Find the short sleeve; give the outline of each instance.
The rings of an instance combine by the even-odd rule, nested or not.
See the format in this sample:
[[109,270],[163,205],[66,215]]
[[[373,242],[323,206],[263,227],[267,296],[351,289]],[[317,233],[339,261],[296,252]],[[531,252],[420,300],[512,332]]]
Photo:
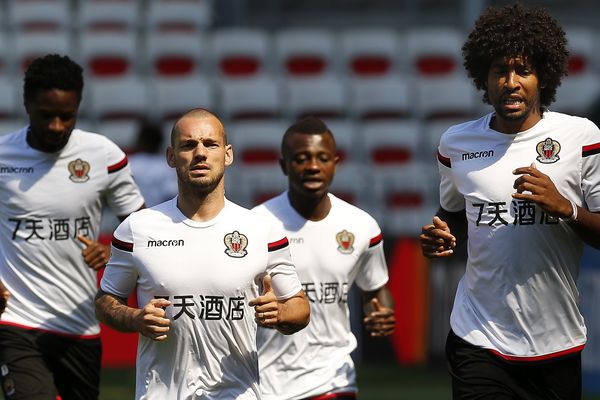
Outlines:
[[142,207],[144,200],[136,183],[134,182],[126,154],[113,143],[109,141],[106,142],[108,184],[105,193],[105,198],[108,205],[113,212],[118,216],[126,216]]
[[369,235],[369,241],[365,249],[360,256],[357,263],[358,269],[355,281],[356,285],[363,291],[373,291],[378,289],[385,285],[389,278],[387,265],[383,248],[383,237],[380,229],[376,221],[372,220],[368,225]]
[[278,300],[283,300],[291,297],[298,293],[301,289],[301,284],[297,275],[291,256],[289,243],[288,239],[282,231],[271,225],[268,246],[268,264],[266,272],[272,277],[272,285]]
[[437,154],[439,173],[440,171],[440,206],[445,210],[452,212],[456,212],[465,209],[465,203],[464,196],[459,191],[453,179],[452,168],[452,162],[445,145],[446,134],[443,134],[440,143]]
[[581,185],[585,203],[590,211],[595,212],[600,212],[600,131],[597,126],[588,120],[588,127],[585,141],[582,147],[582,178]]
[[134,289],[137,283],[138,273],[135,266],[134,253],[134,243],[130,223],[132,218],[127,218],[118,226],[114,233],[112,238],[111,257],[105,269],[100,285],[101,290],[107,293],[123,298],[128,298],[130,294]]

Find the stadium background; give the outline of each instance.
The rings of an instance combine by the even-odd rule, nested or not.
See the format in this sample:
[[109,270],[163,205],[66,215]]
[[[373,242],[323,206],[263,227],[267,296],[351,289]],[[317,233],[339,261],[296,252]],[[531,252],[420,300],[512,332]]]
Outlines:
[[[390,341],[375,341],[363,336],[359,323],[352,322],[360,344],[354,355],[359,366],[359,382],[365,399],[449,399],[448,380],[443,369],[443,348],[455,286],[462,273],[463,261],[429,263],[421,257],[415,237],[437,208],[437,169],[433,155],[440,135],[448,125],[489,112],[462,69],[460,48],[474,19],[488,4],[501,5],[509,1],[458,0],[0,0],[0,133],[5,133],[22,126],[26,120],[21,98],[22,71],[34,57],[50,52],[67,53],[84,67],[86,83],[78,126],[107,135],[132,155],[136,152],[136,136],[143,120],[157,125],[167,139],[173,119],[186,109],[201,106],[215,111],[222,117],[235,151],[235,164],[226,179],[228,198],[249,207],[284,189],[285,181],[276,164],[281,134],[296,117],[311,114],[323,117],[336,137],[342,158],[332,192],[370,212],[382,226],[390,272],[390,286],[397,304],[398,331]],[[583,0],[522,1],[524,4],[547,6],[567,30],[571,52],[568,75],[559,90],[553,109],[597,119],[600,88],[600,16],[594,2]],[[586,248],[580,281],[582,308],[589,327],[589,343],[584,352],[584,386],[589,395],[600,394],[600,318],[596,309],[600,301],[600,253]],[[131,398],[136,337],[103,328],[104,354],[103,399]],[[103,224],[103,239],[108,238],[117,221],[107,214]],[[361,313],[356,293],[351,304],[354,315]]]

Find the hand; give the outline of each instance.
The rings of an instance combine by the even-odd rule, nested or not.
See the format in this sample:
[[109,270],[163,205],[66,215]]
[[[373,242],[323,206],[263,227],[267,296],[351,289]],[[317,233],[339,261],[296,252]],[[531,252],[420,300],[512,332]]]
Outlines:
[[453,254],[453,248],[456,247],[456,238],[451,233],[447,223],[439,218],[438,216],[433,216],[433,224],[426,225],[422,227],[422,232],[419,237],[421,246],[422,253],[425,257],[430,258],[446,257]]
[[513,187],[517,192],[511,196],[516,199],[530,201],[540,206],[544,211],[553,216],[561,218],[568,218],[572,215],[573,211],[570,201],[560,194],[554,184],[549,177],[537,169],[534,162],[528,167],[522,167],[518,168],[513,171],[513,175],[521,175],[514,182]]
[[249,305],[255,307],[255,320],[259,326],[271,328],[275,328],[279,321],[279,304],[274,291],[271,285],[271,277],[267,274],[263,279],[263,292],[260,296],[250,301]]
[[166,313],[164,308],[172,304],[171,302],[165,299],[160,298],[158,299],[153,299],[141,309],[138,309],[134,316],[134,327],[140,334],[155,341],[162,341],[166,339],[169,330],[170,320],[165,317]]
[[395,319],[394,310],[390,308],[382,306],[377,298],[372,298],[371,303],[372,311],[363,320],[366,330],[369,331],[372,337],[381,337],[388,336],[394,333],[395,329]]
[[96,241],[94,241],[82,235],[78,235],[76,238],[86,246],[82,251],[82,255],[85,261],[89,267],[95,270],[98,270],[105,267],[110,257],[110,247],[104,245]]
[[4,311],[6,307],[8,300],[10,296],[10,293],[6,288],[2,282],[0,282],[0,316]]

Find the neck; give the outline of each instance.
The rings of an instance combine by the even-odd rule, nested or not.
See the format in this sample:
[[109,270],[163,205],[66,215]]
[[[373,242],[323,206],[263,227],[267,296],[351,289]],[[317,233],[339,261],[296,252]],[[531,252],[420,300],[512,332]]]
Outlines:
[[293,208],[305,219],[313,221],[318,221],[324,219],[328,215],[331,208],[331,202],[327,193],[324,194],[318,197],[309,197],[290,191],[288,193],[288,197]]
[[497,113],[493,115],[490,123],[490,127],[495,130],[502,133],[510,134],[514,134],[525,131],[531,128],[535,125],[542,119],[542,113],[538,108],[537,111],[533,111],[527,115],[525,119],[517,119],[513,120],[504,118],[500,118]]
[[195,188],[184,187],[180,184],[178,196],[177,206],[182,213],[188,218],[192,220],[201,222],[210,220],[217,216],[224,207],[225,203],[224,188],[222,181],[214,190],[206,191],[193,190]]

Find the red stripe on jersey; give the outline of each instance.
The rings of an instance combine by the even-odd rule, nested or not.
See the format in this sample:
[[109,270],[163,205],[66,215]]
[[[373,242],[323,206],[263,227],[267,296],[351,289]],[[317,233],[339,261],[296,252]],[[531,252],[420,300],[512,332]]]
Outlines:
[[100,334],[90,335],[82,335],[72,334],[61,332],[44,329],[33,327],[28,326],[16,323],[4,321],[0,321],[0,325],[12,326],[15,327],[27,330],[31,330],[43,332],[47,332],[55,335],[65,337],[79,339],[95,339],[100,338]]
[[573,354],[582,351],[585,345],[580,345],[573,348],[549,354],[538,356],[529,356],[523,357],[506,355],[501,353],[493,349],[489,351],[496,355],[505,360],[512,361],[519,361],[528,362],[541,361],[555,358],[570,354]]
[[595,143],[595,144],[584,146],[582,148],[582,157],[584,157],[600,153],[600,143]]
[[445,166],[449,168],[451,168],[451,162],[450,158],[444,156],[439,153],[439,151],[438,150],[437,157],[439,162]]
[[126,155],[121,161],[115,164],[108,166],[107,169],[109,174],[112,173],[116,172],[120,170],[125,167],[128,163],[128,159]]
[[118,239],[113,236],[112,239],[112,245],[116,248],[121,250],[124,251],[132,252],[134,247],[133,243],[125,242]]
[[273,242],[268,244],[268,251],[270,252],[274,251],[279,250],[288,246],[289,244],[287,237],[285,237],[275,242]]
[[307,400],[323,400],[344,399],[350,399],[348,398],[356,399],[356,393],[354,392],[341,392],[337,393],[333,393],[315,396],[307,398]]
[[369,248],[373,247],[379,244],[382,240],[382,235],[383,234],[379,233],[380,234],[370,239]]

